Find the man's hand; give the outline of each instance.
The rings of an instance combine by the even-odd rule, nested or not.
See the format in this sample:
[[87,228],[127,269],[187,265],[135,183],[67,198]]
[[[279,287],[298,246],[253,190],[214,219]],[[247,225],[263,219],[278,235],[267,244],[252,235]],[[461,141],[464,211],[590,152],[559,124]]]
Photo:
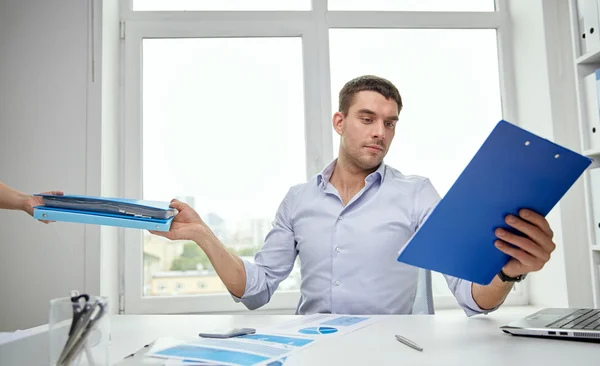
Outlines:
[[[503,271],[507,276],[514,277],[524,274],[541,270],[551,257],[551,253],[555,250],[556,246],[553,240],[553,233],[546,219],[542,216],[530,210],[521,210],[519,213],[520,218],[510,215],[506,218],[506,223],[525,235],[525,237],[511,233],[499,227],[496,231],[496,235],[500,239],[495,242],[496,247],[503,252],[511,256],[511,260],[503,267]],[[508,245],[507,242],[515,246]]]
[[173,199],[171,202],[170,207],[177,209],[179,212],[173,220],[169,232],[155,231],[150,231],[153,235],[161,236],[171,240],[195,240],[199,234],[207,227],[195,210],[188,205],[180,201]]
[[152,234],[164,237],[171,240],[193,240],[204,251],[218,275],[231,293],[238,297],[243,297],[246,286],[246,274],[243,262],[240,258],[232,253],[223,245],[202,220],[196,211],[188,205],[175,199],[171,201],[170,207],[176,208],[179,212],[175,217],[168,232],[150,231]]
[[[34,207],[39,206],[44,206],[43,198],[39,196],[28,195],[24,198],[23,202],[23,206],[22,210],[29,214],[31,216],[33,216]],[[61,191],[51,191],[42,193],[45,194],[60,195],[61,197],[65,193]],[[47,224],[54,221],[42,220],[38,220]]]
[[[542,216],[529,210],[521,210],[519,214],[520,218],[510,215],[506,219],[507,224],[524,235],[517,235],[500,228],[496,230],[496,234],[499,239],[494,243],[498,249],[512,257],[502,270],[508,277],[515,277],[542,269],[549,259],[556,246],[552,240],[553,233],[546,219]],[[495,276],[491,283],[485,286],[477,284],[472,284],[472,293],[474,301],[483,309],[492,309],[500,305],[504,300],[513,286],[513,282],[502,282],[499,277]]]

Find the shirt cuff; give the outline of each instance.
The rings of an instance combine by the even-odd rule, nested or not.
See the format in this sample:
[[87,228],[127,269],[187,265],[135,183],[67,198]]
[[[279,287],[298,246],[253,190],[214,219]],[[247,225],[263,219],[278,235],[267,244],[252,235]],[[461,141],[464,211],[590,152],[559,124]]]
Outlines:
[[502,303],[491,309],[482,309],[476,302],[473,297],[472,288],[472,281],[462,281],[461,285],[463,292],[464,305],[462,307],[468,317],[479,314],[487,314],[496,310],[502,305]]

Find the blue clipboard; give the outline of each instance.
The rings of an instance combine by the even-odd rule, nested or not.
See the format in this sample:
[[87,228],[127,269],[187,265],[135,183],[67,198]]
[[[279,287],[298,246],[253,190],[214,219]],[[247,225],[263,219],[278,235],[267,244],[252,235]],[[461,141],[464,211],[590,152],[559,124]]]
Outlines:
[[172,222],[174,218],[162,219],[139,217],[135,217],[122,215],[65,209],[41,206],[36,206],[33,215],[34,219],[87,224],[122,227],[127,228],[141,229],[157,231],[169,231]]
[[505,217],[509,214],[518,215],[520,209],[527,208],[546,216],[592,162],[591,159],[551,142],[506,121],[500,120],[467,166],[444,197],[439,202],[430,215],[409,241],[399,252],[398,261],[485,285],[489,284],[511,257],[498,250],[494,245],[496,238],[495,230],[500,227],[516,234],[516,230],[506,224]]

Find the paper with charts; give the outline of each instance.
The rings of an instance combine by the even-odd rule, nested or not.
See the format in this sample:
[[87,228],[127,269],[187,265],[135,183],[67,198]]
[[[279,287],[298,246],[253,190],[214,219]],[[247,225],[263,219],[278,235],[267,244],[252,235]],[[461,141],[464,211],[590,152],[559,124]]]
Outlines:
[[262,329],[257,329],[257,333],[226,339],[220,339],[202,338],[181,342],[153,350],[146,355],[170,360],[169,365],[186,365],[201,364],[240,366],[279,366],[284,364],[286,358],[322,340],[344,335],[370,325],[378,321],[371,317],[365,316],[335,315],[325,314],[315,314],[303,317],[297,320]]

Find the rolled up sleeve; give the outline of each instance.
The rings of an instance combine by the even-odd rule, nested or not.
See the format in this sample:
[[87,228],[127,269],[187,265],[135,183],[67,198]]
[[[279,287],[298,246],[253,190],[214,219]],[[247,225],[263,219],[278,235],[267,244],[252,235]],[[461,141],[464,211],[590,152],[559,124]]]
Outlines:
[[472,283],[473,282],[446,275],[444,275],[449,288],[456,298],[458,303],[465,312],[468,317],[479,314],[486,314],[496,310],[500,305],[497,306],[492,309],[482,309],[475,301],[472,294]]
[[253,263],[243,259],[246,276],[246,284],[245,291],[241,298],[231,294],[235,302],[241,302],[250,310],[258,309],[269,302],[280,282],[287,278],[293,268],[297,253],[296,244],[290,216],[294,186],[288,192],[278,208],[272,228],[267,235],[263,247],[256,253]]

